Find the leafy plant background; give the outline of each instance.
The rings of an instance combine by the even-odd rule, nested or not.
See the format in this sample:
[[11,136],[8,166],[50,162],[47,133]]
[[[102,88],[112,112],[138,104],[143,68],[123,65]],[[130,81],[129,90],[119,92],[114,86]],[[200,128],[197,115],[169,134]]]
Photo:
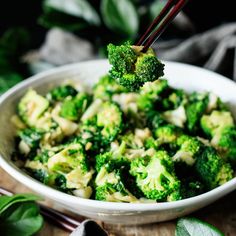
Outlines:
[[[30,65],[30,60],[24,56],[27,52],[40,47],[45,40],[45,36],[48,30],[57,27],[69,32],[91,43],[94,51],[94,55],[102,57],[106,56],[106,45],[110,42],[118,44],[128,40],[134,42],[146,28],[162,8],[167,0],[51,0],[37,1],[24,0],[20,1],[5,1],[1,4],[0,11],[1,18],[0,29],[0,94],[8,89],[15,84],[38,71],[34,69]],[[197,32],[200,32],[221,22],[234,19],[234,15],[224,10],[231,7],[222,4],[217,0],[215,2],[214,10],[209,18],[210,1],[199,0],[197,1],[191,1],[185,8],[185,12],[191,19],[194,23],[194,31],[190,31],[181,30],[173,25],[168,29],[160,40],[179,38],[186,38]],[[12,11],[12,8],[17,9],[17,11]],[[201,11],[201,17],[198,16]],[[202,7],[204,2],[204,8]]]

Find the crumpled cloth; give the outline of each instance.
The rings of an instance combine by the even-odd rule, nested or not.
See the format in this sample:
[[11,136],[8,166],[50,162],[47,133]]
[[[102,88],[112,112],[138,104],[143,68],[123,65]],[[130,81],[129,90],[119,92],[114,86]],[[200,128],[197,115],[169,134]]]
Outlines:
[[[227,76],[236,81],[236,22],[234,23],[228,23],[209,30],[200,34],[197,34],[185,40],[177,40],[164,41],[158,40],[153,46],[157,52],[159,59],[182,62],[197,65],[222,74]],[[60,29],[56,28],[50,30],[47,35],[45,42],[39,51],[40,59],[56,66],[91,59],[98,57],[93,50],[93,47],[90,42],[86,41]]]
[[157,51],[158,57],[164,60],[176,61],[198,65],[200,65],[207,69],[223,74],[230,77],[236,81],[236,23],[227,23],[200,34],[195,35],[186,40],[182,41],[177,40],[173,40],[165,42],[159,42],[155,43],[153,47]]

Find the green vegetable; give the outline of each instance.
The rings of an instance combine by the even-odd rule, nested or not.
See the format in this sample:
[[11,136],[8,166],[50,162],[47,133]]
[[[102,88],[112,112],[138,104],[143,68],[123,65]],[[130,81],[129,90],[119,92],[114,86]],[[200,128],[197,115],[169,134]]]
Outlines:
[[233,171],[229,163],[225,163],[222,158],[218,155],[215,149],[211,147],[205,147],[205,149],[202,153],[196,160],[196,164],[195,168],[198,175],[204,183],[209,189],[212,189],[216,187],[225,183],[233,178]]
[[43,114],[48,107],[49,106],[49,102],[47,99],[40,95],[34,90],[30,89],[24,96],[20,101],[18,107],[18,111],[20,116],[22,120],[26,122],[29,126],[34,127],[36,124],[41,115]]
[[148,156],[136,159],[131,162],[131,167],[130,171],[131,175],[136,177],[137,184],[147,198],[159,201],[166,201],[169,195],[176,191],[179,191],[180,183],[174,174],[174,170],[173,163],[168,155],[166,151],[159,151],[152,157]]
[[220,130],[228,126],[232,126],[234,123],[233,118],[230,112],[228,111],[219,111],[215,110],[209,115],[203,115],[201,119],[201,127],[207,136],[212,137],[218,132],[220,132]]
[[97,125],[101,130],[101,134],[103,137],[105,143],[113,141],[116,137],[121,131],[122,127],[122,113],[118,106],[115,104],[108,102],[107,102],[103,104],[100,111],[98,112],[97,117]]
[[119,94],[127,91],[126,90],[123,86],[120,85],[113,79],[108,75],[104,75],[106,76],[101,77],[99,81],[93,88],[93,93],[95,98],[97,98],[105,100],[110,100],[114,94]]
[[196,133],[197,129],[199,126],[199,124],[198,124],[200,120],[202,115],[203,115],[207,108],[208,102],[208,95],[206,94],[204,94],[192,93],[189,98],[189,102],[186,105],[187,126],[188,130],[192,133]]
[[75,121],[79,119],[82,115],[88,106],[89,104],[89,100],[90,100],[89,96],[83,93],[79,93],[76,97],[73,98],[69,97],[65,100],[63,102],[61,108],[60,115],[65,118],[69,120]]
[[223,157],[228,158],[226,159],[234,165],[236,164],[236,127],[234,126],[229,126],[224,128],[215,134],[216,135],[212,138],[211,143],[216,147]]
[[32,149],[38,148],[39,146],[40,141],[42,138],[43,134],[44,133],[40,131],[33,128],[27,128],[19,132],[19,135],[22,141],[23,141]]
[[47,99],[54,102],[55,101],[61,101],[67,97],[69,96],[73,97],[78,93],[76,89],[73,87],[69,85],[64,85],[66,86],[60,86],[53,89],[48,93],[46,97],[47,97]]
[[[45,97],[38,94],[33,90],[28,91],[20,101],[18,108],[20,115],[16,123],[18,130],[16,140],[17,155],[24,167],[31,176],[45,184],[59,190],[79,197],[95,199],[104,201],[139,202],[146,198],[152,201],[175,201],[196,196],[219,186],[232,179],[234,174],[231,165],[235,164],[236,148],[236,130],[232,116],[230,112],[217,96],[211,94],[195,92],[188,94],[182,90],[172,88],[165,79],[145,83],[138,92],[130,92],[107,75],[102,77],[92,89],[92,93],[78,92],[72,85],[63,85],[53,88]],[[127,67],[132,67],[132,60],[133,51],[131,50],[126,64],[121,61],[116,61]],[[184,114],[185,122],[180,121]]]
[[40,200],[40,198],[34,195],[28,194],[17,194],[11,197],[7,196],[1,196],[0,199],[0,230],[3,234],[4,231],[4,236],[29,236],[34,234],[38,232],[41,228],[43,223],[43,219],[39,212],[39,206],[33,201]]
[[147,82],[152,82],[156,80],[163,75],[164,66],[156,57],[154,52],[151,48],[146,53],[141,52],[142,48],[135,46],[131,46],[128,42],[124,44],[119,46],[112,45],[114,44],[109,44],[107,48],[108,50],[108,57],[109,61],[112,66],[110,72],[110,76],[114,79],[118,81],[118,83],[122,85],[131,91],[136,91],[141,87]]
[[207,236],[223,236],[224,234],[218,230],[218,229],[211,225],[196,218],[184,217],[185,218],[180,218],[177,223],[176,231],[175,232],[175,236],[198,236],[202,235]]

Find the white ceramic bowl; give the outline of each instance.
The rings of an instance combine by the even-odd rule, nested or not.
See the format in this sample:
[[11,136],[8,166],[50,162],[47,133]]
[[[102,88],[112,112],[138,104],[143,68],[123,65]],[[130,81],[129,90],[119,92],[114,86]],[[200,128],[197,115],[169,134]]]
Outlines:
[[[78,214],[107,222],[127,224],[140,224],[163,221],[173,219],[188,214],[201,208],[211,203],[232,191],[236,188],[236,178],[221,186],[211,191],[195,197],[175,202],[140,204],[103,202],[94,200],[83,199],[60,192],[44,185],[31,177],[15,166],[11,159],[11,154],[14,149],[13,140],[15,129],[10,121],[11,116],[16,112],[16,105],[22,95],[26,92],[27,88],[31,87],[44,94],[51,88],[65,80],[73,80],[80,81],[91,87],[97,81],[99,77],[107,73],[109,66],[106,60],[95,60],[66,66],[58,68],[36,75],[12,88],[0,98],[0,166],[17,180],[41,195],[52,200],[61,206]],[[190,91],[196,90],[199,91],[209,91],[213,92],[221,97],[223,101],[228,102],[233,112],[236,116],[236,84],[228,79],[215,73],[196,67],[180,63],[166,62],[165,72],[165,76],[169,81],[170,85]]]

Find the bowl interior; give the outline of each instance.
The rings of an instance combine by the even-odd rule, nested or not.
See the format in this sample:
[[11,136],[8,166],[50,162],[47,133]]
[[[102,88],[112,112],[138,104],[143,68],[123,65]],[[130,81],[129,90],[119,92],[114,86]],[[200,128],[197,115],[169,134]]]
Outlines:
[[[87,209],[96,207],[100,209],[116,209],[124,212],[128,210],[134,210],[132,204],[99,202],[92,200],[82,199],[62,193],[56,190],[51,189],[38,182],[18,169],[10,160],[11,155],[14,150],[14,139],[15,129],[10,120],[11,116],[16,113],[16,105],[19,101],[20,97],[24,94],[29,87],[36,89],[39,93],[45,94],[51,88],[59,84],[75,80],[78,84],[83,83],[89,90],[100,77],[108,72],[109,66],[106,60],[95,60],[71,65],[58,68],[39,74],[19,84],[3,95],[0,99],[0,162],[1,166],[21,182],[42,194],[65,204],[77,204],[86,205]],[[165,71],[165,76],[168,80],[170,85],[190,92],[195,90],[198,91],[210,91],[220,96],[222,100],[228,104],[235,118],[236,116],[236,84],[228,79],[215,73],[204,70],[196,67],[178,63],[170,62],[166,62]],[[225,185],[200,196],[193,198],[171,203],[149,204],[139,204],[134,206],[136,211],[154,211],[157,209],[167,209],[178,206],[185,206],[190,205],[207,200],[208,203],[233,190],[236,182],[235,178]]]

